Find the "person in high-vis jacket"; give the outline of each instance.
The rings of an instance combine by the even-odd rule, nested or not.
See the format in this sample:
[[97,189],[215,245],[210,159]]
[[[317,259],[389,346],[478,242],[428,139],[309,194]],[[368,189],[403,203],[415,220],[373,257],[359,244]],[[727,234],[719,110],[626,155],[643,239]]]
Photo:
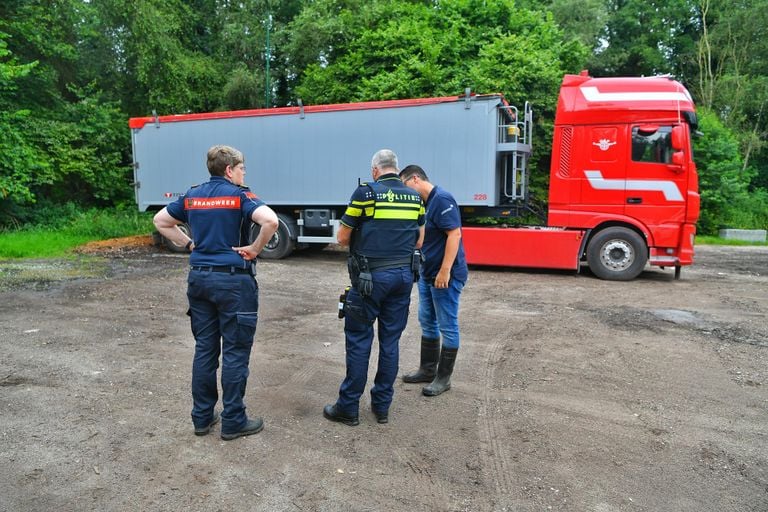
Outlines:
[[373,182],[361,184],[354,192],[343,216],[337,238],[340,245],[349,247],[348,266],[352,285],[343,304],[346,351],[346,376],[341,384],[336,402],[325,406],[323,412],[327,419],[353,426],[359,424],[359,401],[365,389],[374,332],[373,323],[378,322],[379,359],[373,386],[370,391],[372,410],[378,423],[387,423],[394,392],[393,384],[398,373],[399,353],[399,340],[407,322],[416,261],[424,236],[424,211],[420,195],[402,184],[398,176],[397,156],[391,150],[383,149],[373,155],[371,166]]
[[[161,235],[191,250],[187,292],[192,333],[195,339],[195,351],[192,369],[192,418],[195,436],[208,434],[220,418],[215,409],[218,399],[217,372],[221,355],[222,420],[221,439],[228,440],[254,434],[262,430],[265,422],[260,418],[248,418],[243,400],[249,373],[249,360],[258,318],[259,291],[255,276],[255,259],[278,228],[278,220],[274,211],[243,185],[245,174],[244,158],[240,150],[227,146],[218,145],[210,148],[207,154],[207,166],[211,177],[209,182],[193,187],[154,216],[154,223]],[[261,226],[254,243],[248,244],[251,221]],[[187,222],[194,238],[189,237],[177,226]]]
[[468,270],[461,235],[461,217],[458,205],[450,193],[438,186],[433,185],[422,168],[416,165],[409,165],[399,174],[405,185],[419,193],[425,204],[425,236],[422,249],[423,263],[418,284],[419,296],[419,310],[418,317],[422,332],[420,366],[416,372],[402,376],[405,383],[430,383],[421,390],[424,396],[437,396],[450,389],[452,375],[460,343],[458,316],[460,295],[468,277]]

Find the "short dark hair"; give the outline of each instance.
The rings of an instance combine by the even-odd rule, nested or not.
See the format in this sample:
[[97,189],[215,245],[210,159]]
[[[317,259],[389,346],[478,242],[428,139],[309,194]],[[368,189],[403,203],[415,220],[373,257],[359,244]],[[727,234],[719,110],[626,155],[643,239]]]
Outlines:
[[422,180],[429,182],[429,178],[425,172],[420,166],[412,164],[405,167],[399,174],[401,181],[405,182],[413,176],[418,176]]

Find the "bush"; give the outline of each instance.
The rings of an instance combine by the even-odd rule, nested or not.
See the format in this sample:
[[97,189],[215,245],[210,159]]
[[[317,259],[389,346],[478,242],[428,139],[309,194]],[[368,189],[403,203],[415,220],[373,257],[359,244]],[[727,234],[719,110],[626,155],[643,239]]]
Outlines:
[[744,169],[737,139],[731,130],[724,126],[715,113],[701,108],[699,114],[700,125],[704,135],[694,140],[694,157],[698,168],[701,199],[701,211],[697,230],[702,234],[715,235],[720,227],[744,228],[759,221],[759,211],[766,209],[765,194],[749,194],[749,186],[756,173],[751,169]]
[[734,199],[733,203],[727,206],[724,213],[723,223],[723,227],[738,229],[768,229],[768,192],[764,189],[757,189],[751,192],[743,192],[738,194]]

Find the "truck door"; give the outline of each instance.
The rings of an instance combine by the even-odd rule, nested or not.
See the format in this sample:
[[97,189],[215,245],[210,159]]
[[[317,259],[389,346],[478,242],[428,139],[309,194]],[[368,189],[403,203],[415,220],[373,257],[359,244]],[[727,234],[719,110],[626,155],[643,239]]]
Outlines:
[[590,210],[604,213],[623,214],[625,201],[624,186],[626,172],[626,154],[622,150],[626,136],[625,127],[612,126],[594,126],[584,127],[587,133],[585,142],[579,145],[583,154],[579,159],[583,163],[584,177],[581,181],[581,194],[579,200],[582,205],[587,205]]
[[677,245],[679,229],[685,218],[685,193],[687,189],[686,176],[684,163],[679,159],[673,158],[675,151],[672,144],[673,125],[638,124],[631,126],[631,154],[626,167],[625,202],[625,214],[638,220],[649,227],[654,237],[653,244],[662,247],[673,247]]

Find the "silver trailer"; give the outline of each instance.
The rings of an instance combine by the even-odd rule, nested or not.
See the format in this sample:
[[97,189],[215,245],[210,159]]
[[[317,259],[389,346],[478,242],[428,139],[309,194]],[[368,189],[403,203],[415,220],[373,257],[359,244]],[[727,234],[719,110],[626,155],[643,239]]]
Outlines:
[[370,158],[380,148],[390,148],[397,153],[401,167],[413,163],[423,167],[432,181],[452,191],[460,206],[476,212],[517,204],[526,197],[526,163],[531,150],[531,112],[527,105],[520,114],[499,95],[467,95],[463,96],[285,108],[138,118],[131,119],[136,199],[140,211],[158,210],[182,194],[191,186],[209,180],[205,159],[208,148],[215,144],[227,144],[239,149],[246,155],[246,184],[279,214],[280,228],[263,253],[265,257],[282,258],[297,247],[334,242],[340,219],[357,182],[370,180]]

